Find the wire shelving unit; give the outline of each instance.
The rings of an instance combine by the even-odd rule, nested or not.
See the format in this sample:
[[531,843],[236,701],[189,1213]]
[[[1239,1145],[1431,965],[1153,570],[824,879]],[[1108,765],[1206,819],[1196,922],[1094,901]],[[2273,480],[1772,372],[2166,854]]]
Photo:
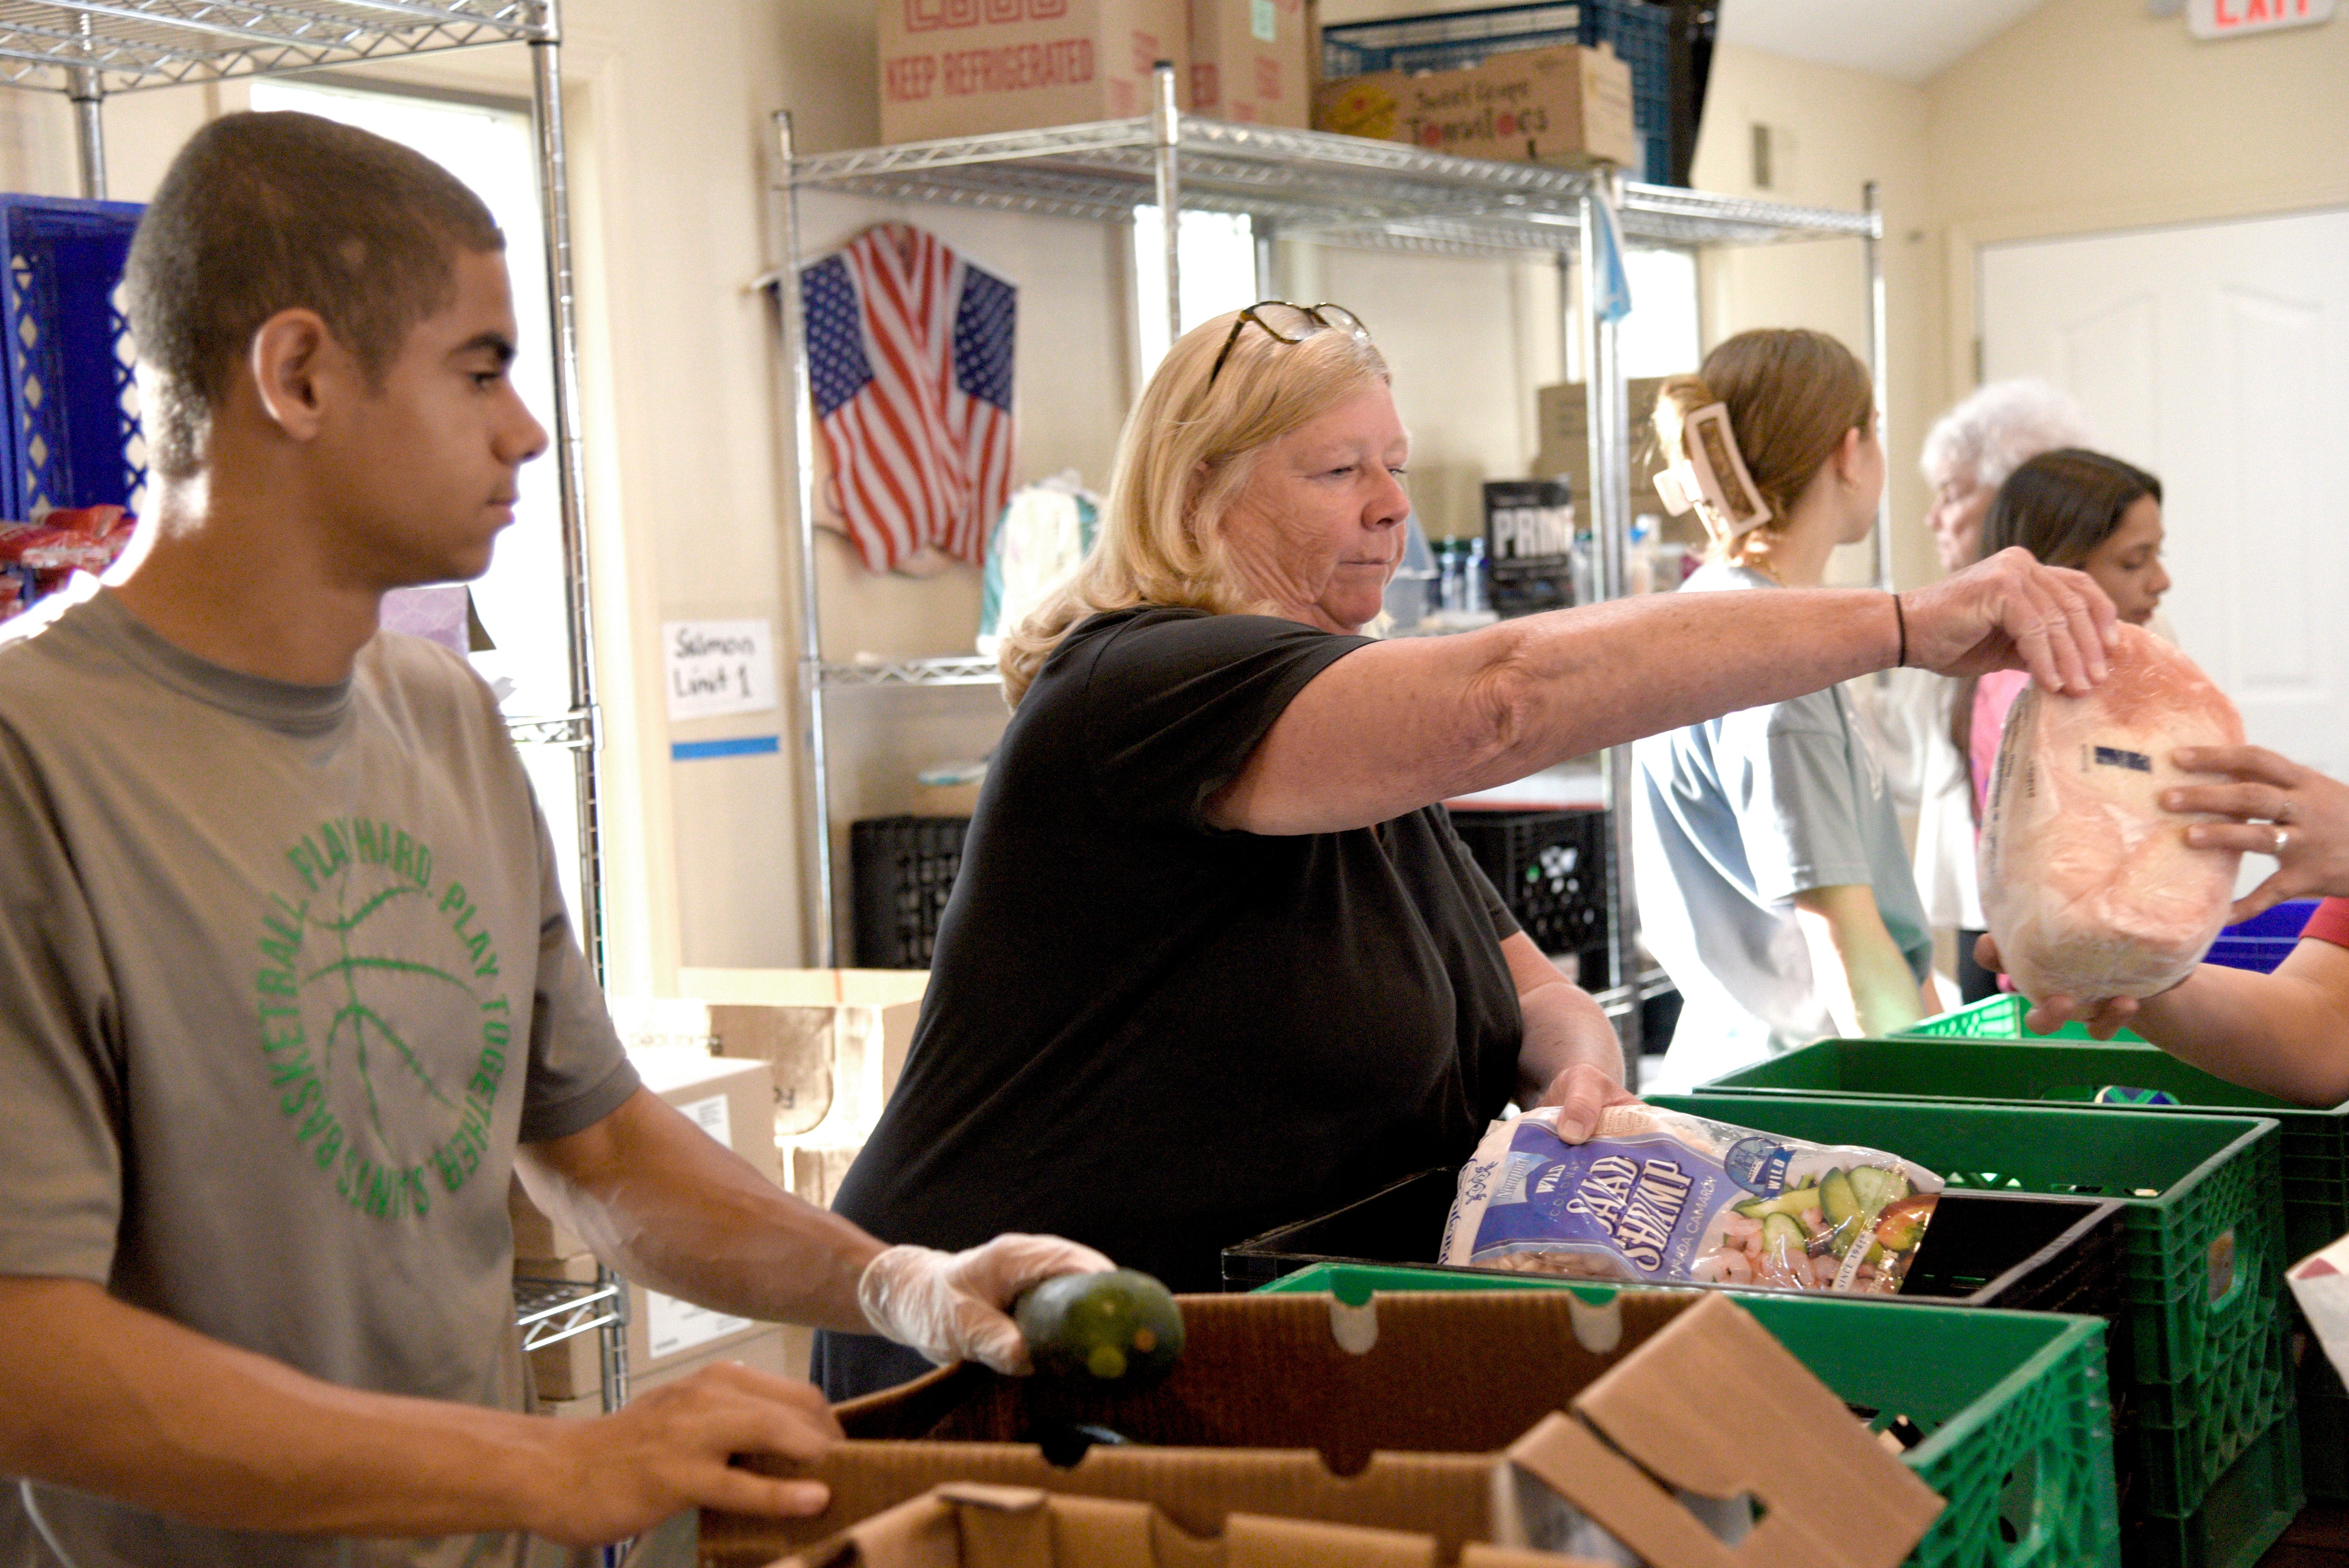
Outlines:
[[[509,720],[516,742],[565,748],[574,751],[581,874],[580,938],[599,976],[604,961],[600,830],[594,759],[597,728],[583,511],[585,472],[579,433],[575,304],[569,232],[565,145],[561,100],[559,0],[0,0],[0,86],[64,92],[74,105],[82,195],[96,200],[108,194],[102,105],[109,96],[160,87],[306,71],[359,61],[482,45],[523,43],[531,50],[533,116],[555,339],[554,428],[570,662],[570,711]],[[626,1289],[605,1272],[595,1283],[517,1282],[516,1310],[528,1348],[600,1331],[604,1406],[615,1409],[626,1398]]]
[[[1880,407],[1885,387],[1881,221],[1872,183],[1858,211],[1801,207],[1621,181],[1611,172],[1454,158],[1403,143],[1206,119],[1177,111],[1173,70],[1161,67],[1147,117],[818,154],[797,152],[788,113],[777,117],[785,216],[781,359],[794,424],[802,721],[810,962],[829,967],[839,961],[824,709],[827,691],[854,686],[975,684],[987,678],[973,659],[887,659],[845,666],[823,660],[813,563],[813,415],[796,278],[803,257],[799,196],[822,191],[1052,217],[1125,222],[1141,205],[1163,211],[1169,339],[1181,334],[1177,238],[1184,211],[1242,213],[1253,220],[1260,294],[1272,294],[1272,240],[1467,258],[1551,256],[1588,279],[1597,270],[1600,201],[1611,202],[1626,246],[1697,248],[1834,239],[1862,241],[1871,365]],[[1623,596],[1630,527],[1630,423],[1614,323],[1599,316],[1586,288],[1579,319],[1564,326],[1582,334],[1591,445],[1593,530],[1600,542],[1605,597]],[[1619,1024],[1630,1062],[1639,1059],[1640,1000],[1662,987],[1638,960],[1628,810],[1613,811],[1612,974],[1597,996]],[[1629,800],[1630,750],[1609,752],[1608,803]],[[1879,515],[1875,574],[1889,582],[1883,515]]]

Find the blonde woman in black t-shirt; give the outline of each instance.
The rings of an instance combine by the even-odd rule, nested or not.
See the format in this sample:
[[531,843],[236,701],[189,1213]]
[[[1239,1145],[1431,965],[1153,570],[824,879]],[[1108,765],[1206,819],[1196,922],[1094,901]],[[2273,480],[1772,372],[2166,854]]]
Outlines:
[[[2011,554],[1912,594],[1828,590],[1649,599],[1535,615],[1456,636],[1381,642],[1364,635],[1402,548],[1408,442],[1379,351],[1350,312],[1268,302],[1212,320],[1177,341],[1126,422],[1099,540],[1074,577],[1005,640],[1001,663],[1015,713],[980,795],[903,1080],[834,1206],[887,1240],[955,1246],[1008,1227],[1079,1238],[1184,1290],[1216,1289],[1222,1246],[1464,1155],[1509,1101],[1562,1105],[1561,1130],[1586,1135],[1603,1105],[1623,1098],[1619,1044],[1600,1010],[1521,933],[1452,831],[1440,803],[1609,745],[1909,661],[1951,672],[2021,664],[2072,690],[2101,679],[2110,607],[2087,580]],[[817,1363],[835,1398],[917,1375],[922,1366],[877,1341],[827,1336]]]

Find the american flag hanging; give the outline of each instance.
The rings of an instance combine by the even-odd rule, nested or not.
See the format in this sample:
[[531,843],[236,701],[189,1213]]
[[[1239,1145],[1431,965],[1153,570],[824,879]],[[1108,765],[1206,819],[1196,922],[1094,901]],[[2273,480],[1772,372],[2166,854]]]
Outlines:
[[890,223],[869,228],[836,254],[802,270],[802,278],[813,400],[851,536],[868,569],[893,570],[927,544],[980,565],[988,528],[1009,495],[1013,437],[1011,398],[1017,289],[957,256],[933,235],[908,225]]

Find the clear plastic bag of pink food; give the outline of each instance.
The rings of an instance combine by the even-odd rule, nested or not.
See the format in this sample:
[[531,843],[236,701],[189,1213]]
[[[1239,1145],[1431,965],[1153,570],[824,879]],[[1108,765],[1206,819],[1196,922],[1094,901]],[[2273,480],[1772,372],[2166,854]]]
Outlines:
[[1460,1176],[1440,1255],[1444,1264],[1645,1284],[1711,1282],[1805,1290],[1894,1294],[1912,1264],[1943,1182],[1934,1172],[1889,1153],[1853,1146],[1824,1146],[1635,1103],[1609,1109],[1588,1141],[1569,1145],[1557,1135],[1555,1107],[1492,1124]]

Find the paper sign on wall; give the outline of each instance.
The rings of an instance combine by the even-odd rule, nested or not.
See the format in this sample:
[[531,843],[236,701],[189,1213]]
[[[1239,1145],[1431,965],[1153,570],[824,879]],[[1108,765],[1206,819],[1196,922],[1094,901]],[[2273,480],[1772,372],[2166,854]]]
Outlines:
[[778,707],[777,680],[771,622],[759,620],[663,623],[663,636],[668,715],[672,720],[769,710]]
[[2336,0],[2188,0],[2187,12],[2189,33],[2201,39],[2224,38],[2284,27],[2318,25],[2333,17]]

